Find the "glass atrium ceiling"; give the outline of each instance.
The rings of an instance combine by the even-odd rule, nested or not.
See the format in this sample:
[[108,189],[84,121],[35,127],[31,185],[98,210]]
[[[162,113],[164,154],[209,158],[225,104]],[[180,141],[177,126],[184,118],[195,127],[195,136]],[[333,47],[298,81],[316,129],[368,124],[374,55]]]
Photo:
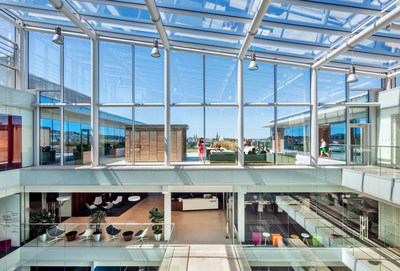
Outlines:
[[[279,59],[312,65],[343,44],[350,38],[376,22],[398,6],[398,0],[274,0],[270,1],[256,0],[142,0],[79,0],[61,0],[67,9],[100,38],[107,37],[151,43],[155,37],[163,44],[159,34],[160,29],[153,23],[147,3],[154,3],[161,20],[162,28],[171,47],[177,47],[227,53],[237,56],[244,46],[248,58],[253,51],[259,57],[269,59]],[[352,49],[334,58],[327,66],[346,67],[352,63],[367,71],[378,71],[383,72],[398,65],[400,60],[400,19],[398,23],[394,22],[390,28],[383,28],[358,44]],[[81,33],[83,32],[49,1],[43,0],[0,0],[0,14],[18,22],[29,30],[46,31],[54,31],[54,27],[61,26],[66,35],[72,32]],[[247,49],[245,41],[251,26],[264,2],[269,4],[266,12],[258,26],[258,30]]]

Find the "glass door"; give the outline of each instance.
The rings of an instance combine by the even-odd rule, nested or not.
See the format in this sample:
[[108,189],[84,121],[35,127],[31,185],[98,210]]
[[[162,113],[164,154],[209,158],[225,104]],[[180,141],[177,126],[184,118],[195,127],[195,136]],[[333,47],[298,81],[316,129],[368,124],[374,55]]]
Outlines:
[[350,124],[350,160],[351,164],[367,164],[368,162],[368,151],[366,146],[368,145],[368,128],[369,128],[368,124]]

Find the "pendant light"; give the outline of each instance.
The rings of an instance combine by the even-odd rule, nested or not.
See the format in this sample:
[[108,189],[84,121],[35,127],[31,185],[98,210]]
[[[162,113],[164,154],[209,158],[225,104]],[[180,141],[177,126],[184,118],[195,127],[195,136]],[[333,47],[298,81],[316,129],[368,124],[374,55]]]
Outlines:
[[58,25],[55,30],[56,33],[55,34],[52,40],[55,44],[62,45],[64,44],[64,39],[61,33],[61,29]]
[[347,78],[347,83],[354,83],[358,81],[358,79],[355,73],[355,68],[353,64],[350,69],[350,72]]
[[158,47],[158,40],[156,39],[154,39],[153,44],[153,48],[151,52],[151,56],[156,58],[160,57],[160,53]]
[[251,61],[249,66],[249,70],[258,70],[258,66],[256,60],[256,54],[253,52],[251,56]]

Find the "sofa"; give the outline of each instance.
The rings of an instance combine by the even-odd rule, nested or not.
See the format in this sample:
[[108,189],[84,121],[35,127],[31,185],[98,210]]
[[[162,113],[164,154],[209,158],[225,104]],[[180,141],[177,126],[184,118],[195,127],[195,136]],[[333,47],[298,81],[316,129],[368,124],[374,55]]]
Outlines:
[[227,151],[219,152],[213,151],[215,152],[211,152],[209,159],[211,164],[219,163],[224,164],[233,164],[237,163],[237,157],[236,152],[231,151]]

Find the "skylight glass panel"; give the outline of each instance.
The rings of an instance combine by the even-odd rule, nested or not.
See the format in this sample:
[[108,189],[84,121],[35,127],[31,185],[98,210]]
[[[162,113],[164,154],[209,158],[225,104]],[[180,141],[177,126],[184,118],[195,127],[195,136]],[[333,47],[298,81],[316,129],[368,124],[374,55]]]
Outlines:
[[163,24],[167,26],[180,27],[196,29],[198,30],[215,31],[233,34],[237,34],[244,35],[248,32],[249,24],[210,18],[189,16],[160,12],[160,14]]
[[378,41],[370,40],[365,40],[361,42],[354,48],[358,51],[364,51],[381,54],[390,55],[397,57],[400,55],[400,43]]
[[213,36],[202,35],[193,33],[180,32],[174,31],[167,31],[167,35],[168,37],[171,41],[188,42],[196,44],[203,44],[215,46],[226,47],[240,49],[242,45],[242,40],[239,40],[234,38],[230,39],[222,37],[218,37],[217,35]]
[[140,27],[141,26],[133,26],[107,22],[103,22],[92,20],[88,20],[88,21],[95,30],[105,31],[112,32],[127,34],[138,36],[151,37],[158,38],[158,33],[156,29]]
[[161,7],[165,7],[181,9],[189,10],[194,11],[218,14],[243,17],[252,18],[256,13],[260,4],[260,0],[210,0],[206,1],[186,0],[156,0],[156,5]]
[[380,10],[387,6],[387,5],[393,1],[394,0],[378,0],[380,1],[374,0],[325,0],[307,0],[309,1],[323,3],[339,5],[351,6],[356,7]]
[[19,18],[24,21],[31,21],[49,24],[64,26],[69,26],[76,27],[76,25],[72,23],[69,19],[63,16],[60,16],[48,14],[33,12],[28,12],[17,10],[13,10],[9,9],[13,14]]
[[279,54],[298,57],[304,57],[314,59],[316,55],[320,54],[321,52],[320,50],[316,50],[310,49],[309,50],[300,48],[292,47],[280,46],[269,44],[265,44],[261,43],[253,42],[251,48],[250,46],[249,52],[254,49],[256,51],[257,51],[274,54]]
[[149,11],[143,6],[144,9],[138,9],[109,5],[105,5],[88,2],[70,1],[70,2],[74,9],[78,11],[80,14],[97,16],[102,17],[119,19],[124,20],[128,20],[140,22],[153,23],[151,20]]
[[369,16],[331,10],[325,10],[300,6],[282,4],[272,3],[266,13],[265,19],[271,20],[276,22],[289,23],[311,26],[351,31],[371,17]]
[[258,31],[257,38],[271,38],[296,42],[302,42],[315,43],[319,45],[331,46],[334,43],[341,38],[341,36],[335,35],[330,35],[314,32],[306,32],[292,29],[288,29],[272,27],[260,26]]
[[398,64],[398,61],[394,60],[379,59],[378,55],[377,58],[371,58],[356,56],[351,55],[351,52],[350,54],[346,54],[338,56],[333,62],[339,62],[351,64],[354,63],[354,64],[372,66],[383,68],[388,68],[394,65]]
[[48,1],[46,0],[26,0],[22,1],[10,0],[3,0],[1,1],[0,2],[3,4],[7,4],[25,7],[31,7],[50,10],[55,10],[54,6]]

